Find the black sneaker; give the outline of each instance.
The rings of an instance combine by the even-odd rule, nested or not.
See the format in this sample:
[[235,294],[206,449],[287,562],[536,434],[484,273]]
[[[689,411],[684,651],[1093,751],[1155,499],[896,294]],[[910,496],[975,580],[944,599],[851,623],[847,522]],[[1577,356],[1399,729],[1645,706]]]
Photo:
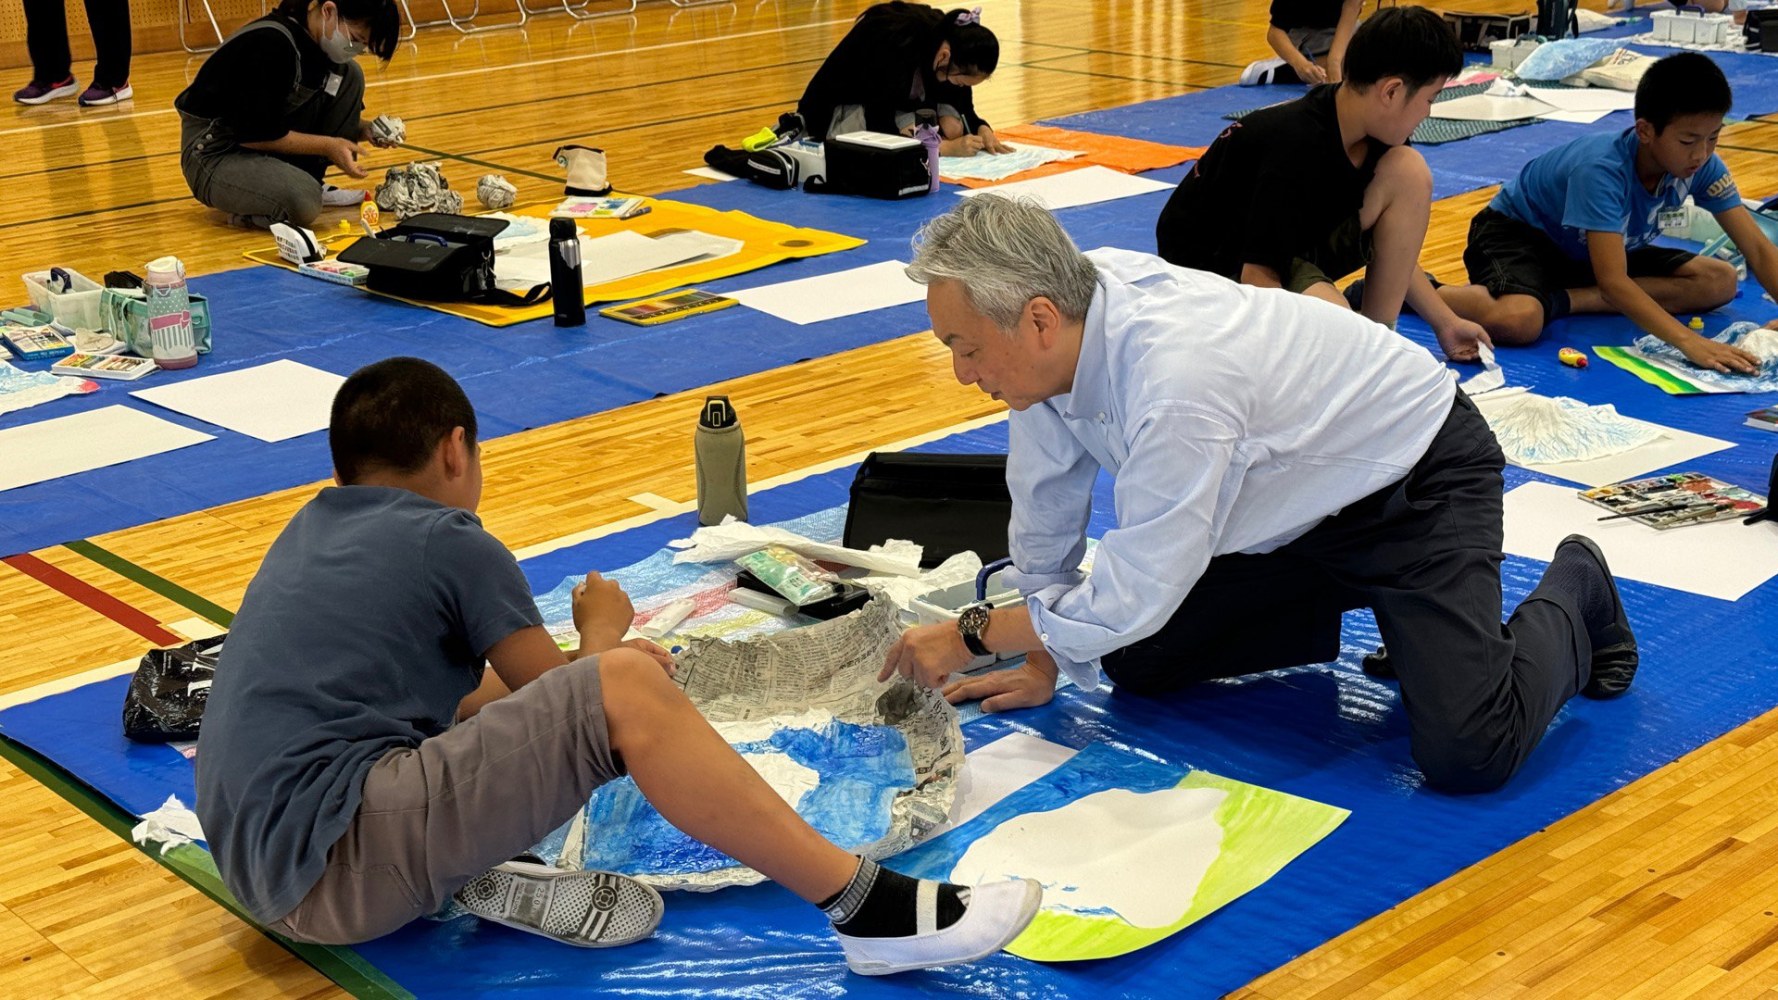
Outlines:
[[1590,667],[1590,679],[1581,693],[1591,698],[1606,699],[1619,697],[1629,689],[1639,665],[1638,646],[1614,578],[1601,550],[1590,538],[1577,534],[1567,536],[1557,547],[1556,558],[1561,558],[1564,549],[1577,549],[1593,560],[1607,585],[1612,605],[1612,616],[1604,622],[1587,621],[1587,626],[1593,652]]

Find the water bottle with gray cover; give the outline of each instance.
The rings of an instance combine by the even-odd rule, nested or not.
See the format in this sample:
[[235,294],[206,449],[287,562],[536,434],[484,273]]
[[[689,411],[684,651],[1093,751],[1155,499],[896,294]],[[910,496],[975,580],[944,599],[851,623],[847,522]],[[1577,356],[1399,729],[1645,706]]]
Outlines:
[[704,526],[718,525],[729,513],[744,522],[748,517],[744,434],[727,396],[709,396],[703,404],[694,444],[695,471],[699,525]]

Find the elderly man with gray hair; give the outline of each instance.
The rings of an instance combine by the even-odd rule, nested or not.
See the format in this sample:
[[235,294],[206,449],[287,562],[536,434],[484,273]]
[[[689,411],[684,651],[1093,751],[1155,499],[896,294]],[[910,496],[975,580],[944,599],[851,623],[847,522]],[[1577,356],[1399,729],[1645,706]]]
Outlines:
[[[1502,455],[1486,422],[1430,353],[1358,314],[1281,290],[1252,287],[1115,248],[1081,253],[1050,213],[1035,205],[984,194],[965,201],[920,231],[908,275],[926,286],[934,333],[952,352],[955,376],[1008,404],[1013,582],[1027,599],[1024,608],[967,608],[958,623],[915,627],[889,652],[882,675],[901,674],[992,711],[1043,704],[1053,695],[1058,668],[1087,690],[1104,674],[1129,693],[1158,694],[1205,680],[1336,659],[1343,611],[1373,608],[1409,719],[1412,754],[1428,783],[1455,792],[1498,788],[1522,765],[1562,703],[1578,692],[1608,698],[1628,689],[1638,664],[1636,641],[1602,552],[1583,536],[1560,543],[1540,584],[1502,625]],[[1080,572],[1095,480],[1101,468],[1114,477],[1117,526],[1103,536],[1090,575]],[[1023,666],[954,682],[948,676],[985,651],[1029,653]]]

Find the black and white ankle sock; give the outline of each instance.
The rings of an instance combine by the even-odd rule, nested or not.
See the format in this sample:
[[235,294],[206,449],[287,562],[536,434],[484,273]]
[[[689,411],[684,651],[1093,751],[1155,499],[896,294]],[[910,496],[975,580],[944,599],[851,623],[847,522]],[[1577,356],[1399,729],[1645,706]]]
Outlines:
[[[921,881],[881,867],[869,860],[861,860],[859,867],[846,887],[838,894],[818,904],[838,932],[853,937],[896,937],[911,936],[919,932],[917,909]],[[961,918],[968,907],[969,889],[947,883],[934,883],[936,887],[936,929],[945,929]]]

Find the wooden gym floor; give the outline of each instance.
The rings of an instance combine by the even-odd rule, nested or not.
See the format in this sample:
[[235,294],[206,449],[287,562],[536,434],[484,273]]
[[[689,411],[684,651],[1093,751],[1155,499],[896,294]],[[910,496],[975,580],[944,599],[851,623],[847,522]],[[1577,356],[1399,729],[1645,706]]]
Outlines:
[[[1767,715],[1433,888],[1239,991],[1241,997],[1589,996],[1716,997],[1778,992],[1778,714]],[[624,189],[652,194],[686,186],[704,148],[737,140],[793,105],[805,81],[866,0],[746,0],[696,10],[651,3],[633,16],[578,23],[561,16],[535,18],[527,28],[461,37],[446,27],[421,31],[385,69],[369,63],[368,111],[402,114],[415,147],[453,155],[446,172],[460,189],[490,168],[504,171],[527,201],[552,195],[550,152],[563,141],[593,141],[609,150],[613,177]],[[323,977],[10,764],[0,770],[0,996],[306,997],[343,995]],[[112,109],[10,108],[0,127],[9,154],[0,170],[0,283],[16,290],[19,273],[52,261],[95,275],[177,252],[197,274],[241,266],[240,252],[266,238],[229,229],[190,199],[178,170],[178,123],[170,103],[200,63],[180,52],[137,55],[134,102]],[[198,595],[182,604],[106,568],[95,550],[58,546],[0,566],[0,632],[9,638],[0,697],[136,656],[162,628],[235,608],[265,549],[314,484],[97,538],[91,542]],[[1003,39],[1003,66],[978,97],[984,115],[1006,125],[1232,83],[1243,64],[1264,54],[1262,0],[985,0],[985,20]],[[907,338],[737,380],[722,389],[748,401],[750,477],[756,483],[993,414],[996,404],[953,383],[946,353],[913,329]],[[515,551],[652,512],[651,504],[693,498],[691,469],[658,466],[649,456],[683,450],[685,413],[701,389],[488,442],[484,519]],[[1747,122],[1725,132],[1723,153],[1747,193],[1778,193],[1778,124]],[[1465,224],[1492,188],[1436,204],[1424,261],[1441,276],[1458,277]],[[144,613],[133,630],[38,582],[58,570]],[[856,403],[860,383],[879,401],[872,417],[809,436],[800,415]],[[374,150],[366,162],[374,175],[414,154]],[[1516,10],[1529,0],[1466,0],[1465,9]]]

